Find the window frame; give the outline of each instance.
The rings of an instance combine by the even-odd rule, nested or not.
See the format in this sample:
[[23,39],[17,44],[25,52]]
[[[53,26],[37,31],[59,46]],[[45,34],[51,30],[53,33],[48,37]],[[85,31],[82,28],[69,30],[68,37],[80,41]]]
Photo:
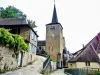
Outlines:
[[85,62],[86,66],[90,66],[90,62]]

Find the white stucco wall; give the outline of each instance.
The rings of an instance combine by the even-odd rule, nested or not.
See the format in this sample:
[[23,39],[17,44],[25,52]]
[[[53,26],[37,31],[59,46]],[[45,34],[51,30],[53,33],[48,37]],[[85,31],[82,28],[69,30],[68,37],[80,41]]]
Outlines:
[[98,55],[100,59],[100,52]]
[[86,67],[95,68],[100,68],[100,64],[97,62],[90,62],[90,66],[86,66],[86,63],[84,62],[74,62],[72,63],[68,63],[68,68],[88,68]]
[[96,62],[91,62],[90,64],[91,68],[100,68],[100,64]]
[[[100,68],[100,66],[98,62],[90,62],[90,66],[87,66],[91,68]],[[83,68],[87,67],[86,65],[86,63],[84,62],[76,62],[76,67],[79,68]]]

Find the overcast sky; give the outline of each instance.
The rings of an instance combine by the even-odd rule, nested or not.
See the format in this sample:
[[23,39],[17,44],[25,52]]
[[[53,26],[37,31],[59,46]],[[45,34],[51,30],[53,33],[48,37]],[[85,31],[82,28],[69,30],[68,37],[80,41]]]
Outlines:
[[[63,31],[66,42],[66,46],[67,48],[70,52],[74,52],[82,48],[82,44],[87,44],[93,37],[99,33],[100,29],[100,0],[56,0],[56,10],[57,8],[58,21],[62,24],[63,28]],[[45,25],[51,22],[53,10],[54,0],[0,0],[0,7],[7,7],[9,5],[15,6],[17,8],[23,11],[28,17],[28,18],[34,20],[32,21],[36,21],[36,25],[39,26],[34,30],[38,31],[39,38],[37,39],[41,40],[45,40],[45,35],[46,27]]]

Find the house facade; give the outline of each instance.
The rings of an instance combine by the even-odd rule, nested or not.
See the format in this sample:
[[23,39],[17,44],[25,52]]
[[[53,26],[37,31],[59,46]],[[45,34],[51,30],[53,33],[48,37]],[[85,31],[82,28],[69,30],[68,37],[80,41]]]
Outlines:
[[44,40],[38,40],[37,45],[37,54],[42,55],[46,53],[46,41]]
[[36,54],[37,44],[37,40],[38,36],[34,30],[32,27],[31,29],[31,27],[27,22],[25,19],[18,19],[12,18],[14,19],[8,18],[10,19],[0,19],[0,27],[3,27],[7,29],[11,29],[11,31],[10,32],[14,34],[18,34],[22,36],[27,44],[28,44],[29,48],[28,52],[19,53],[18,56],[18,66],[24,66],[28,64],[29,63],[33,62],[36,58]]
[[[28,52],[24,52],[23,59],[23,65],[22,66],[26,65],[27,64],[36,60],[36,56],[37,44],[37,38],[38,36],[34,30],[32,29],[25,30],[25,28],[23,28],[22,30],[21,28],[21,33],[20,34],[23,38],[24,36],[24,40],[25,38],[27,45],[28,43],[29,49],[29,51]],[[26,29],[27,29],[27,28],[26,27]]]
[[83,46],[85,47],[75,53],[73,57],[74,58],[71,58],[68,62],[68,68],[88,68],[86,67],[91,68],[100,68],[100,33],[99,33],[85,46]]

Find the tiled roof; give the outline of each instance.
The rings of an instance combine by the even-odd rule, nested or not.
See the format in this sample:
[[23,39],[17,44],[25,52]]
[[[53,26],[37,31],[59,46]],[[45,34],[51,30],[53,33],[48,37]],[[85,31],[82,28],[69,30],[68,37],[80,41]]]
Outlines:
[[21,24],[25,25],[23,24],[28,24],[26,20],[24,19],[11,18],[6,18],[4,19],[0,19],[0,25],[21,25],[19,24],[23,25]]
[[99,62],[100,60],[98,56],[98,53],[100,53],[100,33],[98,33],[97,36],[94,37],[82,50],[81,48],[81,52],[78,54],[76,54],[78,55],[70,60],[68,61],[71,62]]
[[0,26],[14,26],[14,25],[18,26],[16,25],[21,26],[26,26],[30,28],[36,35],[38,37],[37,33],[36,33],[32,27],[30,26],[26,20],[26,19],[13,18],[6,18],[4,19],[0,18]]
[[52,22],[50,22],[55,24],[59,22],[58,21],[56,9],[55,5],[54,4],[54,9],[52,18]]

